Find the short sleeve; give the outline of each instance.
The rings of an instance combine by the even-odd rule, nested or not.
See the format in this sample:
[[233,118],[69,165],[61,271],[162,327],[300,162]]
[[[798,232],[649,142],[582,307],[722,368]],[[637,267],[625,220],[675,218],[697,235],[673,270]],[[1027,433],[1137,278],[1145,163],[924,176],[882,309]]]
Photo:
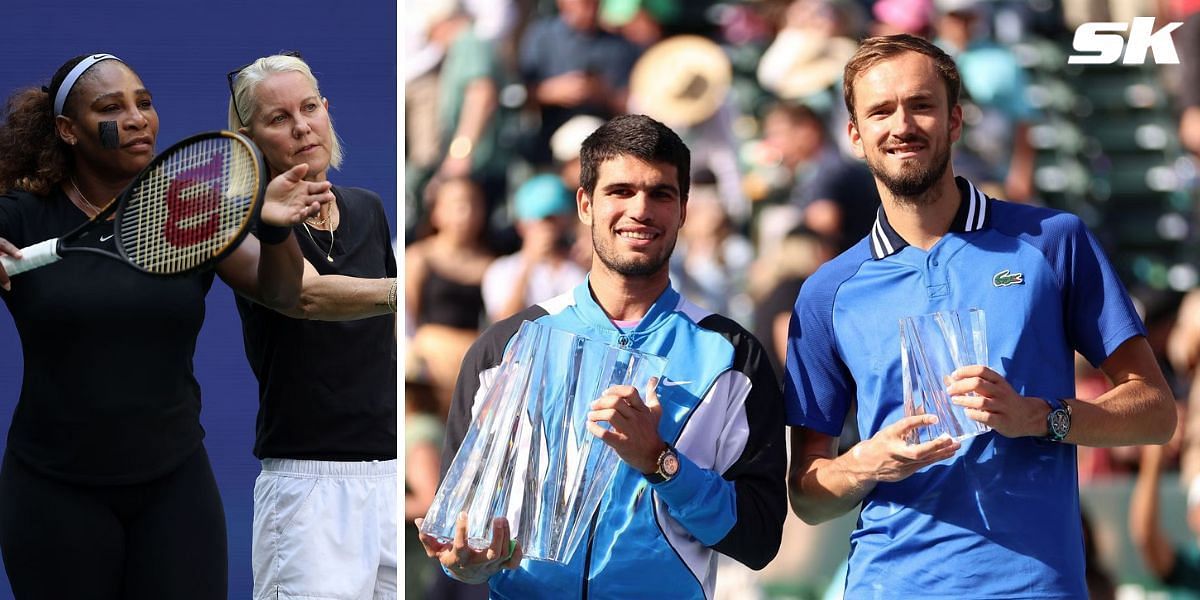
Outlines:
[[805,283],[794,306],[789,328],[784,386],[787,425],[803,426],[831,436],[839,436],[855,391],[853,381],[838,351],[833,324],[833,306],[836,290],[822,284],[822,280],[814,276]]
[[1094,365],[1101,365],[1125,340],[1138,335],[1146,335],[1146,331],[1119,277],[1095,238],[1078,217],[1063,214],[1068,226],[1062,256],[1066,304],[1065,314],[1070,344]]
[[459,59],[455,62],[462,70],[459,76],[464,80],[471,81],[482,78],[495,78],[497,70],[495,66],[495,54],[490,43],[477,37],[477,36],[469,32],[465,35],[460,36],[456,44],[455,52]]

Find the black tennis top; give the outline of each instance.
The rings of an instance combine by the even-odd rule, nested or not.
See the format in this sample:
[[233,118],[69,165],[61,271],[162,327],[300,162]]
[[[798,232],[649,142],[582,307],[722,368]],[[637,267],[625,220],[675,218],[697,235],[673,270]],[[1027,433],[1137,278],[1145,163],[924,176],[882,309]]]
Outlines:
[[[79,483],[118,484],[146,481],[173,470],[201,444],[204,433],[199,420],[201,395],[192,367],[196,340],[205,315],[205,297],[213,280],[213,272],[168,278],[145,275],[117,260],[78,253],[56,263],[13,277],[11,292],[0,291],[18,329],[24,362],[21,392],[8,435],[8,450],[30,467],[51,477]],[[66,234],[87,219],[59,189],[45,199],[19,191],[0,196],[0,236],[22,247]],[[106,240],[107,249],[114,250],[111,239]]]
[[463,284],[443,275],[430,264],[420,292],[420,311],[416,318],[417,325],[430,324],[444,325],[461,329],[479,329],[484,309],[484,301],[480,284]]
[[[397,454],[397,350],[394,315],[339,322],[293,319],[239,297],[236,302],[242,317],[247,358],[259,381],[260,406],[257,418],[255,452],[256,457],[346,461],[395,459]],[[396,277],[397,269],[389,225],[379,196],[366,189],[333,187],[341,220],[331,239],[329,232],[296,225],[293,232],[307,261],[322,275],[333,274],[366,278]]]

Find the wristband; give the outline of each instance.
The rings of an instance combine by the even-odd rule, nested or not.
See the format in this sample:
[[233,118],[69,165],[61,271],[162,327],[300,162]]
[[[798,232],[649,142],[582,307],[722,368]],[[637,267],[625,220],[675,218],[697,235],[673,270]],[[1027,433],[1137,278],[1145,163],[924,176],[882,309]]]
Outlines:
[[389,310],[393,313],[397,312],[398,279],[393,278],[388,292],[387,303]]
[[256,235],[261,243],[265,244],[274,245],[282,243],[288,239],[292,231],[291,227],[283,227],[266,224],[260,221],[256,231]]

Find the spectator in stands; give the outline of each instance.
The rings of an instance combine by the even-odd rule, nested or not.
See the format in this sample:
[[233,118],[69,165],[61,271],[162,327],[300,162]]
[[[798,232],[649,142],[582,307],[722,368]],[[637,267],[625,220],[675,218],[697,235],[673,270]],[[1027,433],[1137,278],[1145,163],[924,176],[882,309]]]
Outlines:
[[719,197],[716,181],[711,172],[703,171],[693,178],[688,204],[687,219],[680,230],[676,250],[670,259],[670,271],[673,285],[684,297],[705,309],[727,315],[740,323],[749,323],[751,301],[744,295],[748,271],[754,257],[753,246],[745,237],[735,231]]
[[573,115],[588,114],[609,118],[625,111],[629,74],[638,55],[638,49],[625,38],[599,29],[598,22],[599,0],[556,0],[558,15],[536,21],[526,30],[520,45],[519,69],[533,102],[540,110],[540,125],[527,149],[528,159],[538,166],[550,163],[549,137]]
[[[456,5],[448,14],[433,25],[430,36],[446,47],[446,53],[438,71],[438,125],[440,162],[435,175],[442,178],[469,176],[480,184],[490,216],[505,195],[507,161],[497,146],[498,138],[497,116],[499,83],[501,75],[494,46],[478,36],[467,13]],[[440,0],[454,4],[453,0]]]
[[440,182],[437,186],[428,221],[429,234],[406,248],[405,256],[406,265],[405,282],[406,308],[415,327],[410,349],[427,366],[429,382],[441,404],[441,414],[446,414],[462,358],[481,330],[484,306],[481,288],[484,274],[494,258],[483,242],[485,208],[480,189],[472,180],[460,177]]
[[600,18],[605,27],[618,32],[642,51],[663,39],[665,35],[665,25],[680,13],[680,5],[678,0],[602,0],[600,10]]
[[557,176],[543,173],[528,180],[516,191],[515,200],[516,226],[522,241],[521,249],[517,253],[499,258],[489,266],[483,278],[482,293],[489,318],[495,323],[529,306],[554,297],[571,289],[585,278],[586,271],[570,259],[569,251],[574,243],[576,217],[574,196]]
[[845,250],[868,234],[880,201],[874,180],[864,163],[843,155],[829,138],[820,117],[811,109],[801,104],[781,103],[769,109],[764,120],[764,144],[776,156],[785,175],[776,191],[777,199],[803,210],[803,223],[817,234],[838,240],[839,250]]
[[[1194,541],[1186,545],[1177,545],[1163,528],[1161,519],[1159,499],[1165,452],[1163,446],[1142,446],[1142,461],[1130,502],[1129,515],[1130,536],[1145,566],[1156,579],[1170,586],[1200,592],[1200,547]],[[1200,535],[1200,480],[1193,479],[1188,487],[1186,522],[1194,535]]]
[[628,110],[655,118],[675,130],[692,150],[692,176],[707,170],[715,175],[719,189],[718,197],[727,216],[740,228],[751,217],[751,208],[743,192],[737,152],[738,144],[733,125],[739,114],[730,92],[733,72],[732,64],[726,51],[714,41],[695,35],[673,36],[649,48],[638,60],[632,72],[628,102]]
[[770,359],[775,372],[782,375],[786,355],[787,333],[793,308],[803,282],[819,267],[839,253],[837,242],[801,225],[788,232],[776,251],[758,258],[751,270],[749,288],[751,295],[755,300],[753,333],[770,352]]
[[1189,441],[1184,446],[1181,459],[1182,477],[1186,480],[1192,480],[1200,476],[1200,417],[1200,371],[1197,367],[1200,363],[1200,288],[1186,294],[1181,303],[1174,326],[1168,337],[1166,353],[1173,368],[1181,379],[1190,382],[1188,404],[1193,409],[1188,411],[1185,428],[1185,439]]
[[[1035,152],[1029,138],[1029,127],[1038,116],[1026,97],[1027,77],[1012,51],[989,40],[984,25],[986,8],[981,0],[936,0],[939,15],[936,21],[937,44],[954,58],[962,77],[965,102],[978,108],[977,116],[972,117],[970,109],[965,109],[963,139],[955,148],[954,160],[960,173],[974,180],[988,192],[989,183],[1002,185],[1003,196],[1012,201],[1029,203],[1034,197],[1033,181]],[[981,172],[972,172],[963,153],[969,153],[983,163]]]
[[778,97],[786,100],[803,101],[819,93],[829,91],[841,78],[842,68],[857,46],[857,15],[851,5],[830,0],[796,0],[789,5],[784,13],[782,27],[759,61],[756,73],[759,83]]

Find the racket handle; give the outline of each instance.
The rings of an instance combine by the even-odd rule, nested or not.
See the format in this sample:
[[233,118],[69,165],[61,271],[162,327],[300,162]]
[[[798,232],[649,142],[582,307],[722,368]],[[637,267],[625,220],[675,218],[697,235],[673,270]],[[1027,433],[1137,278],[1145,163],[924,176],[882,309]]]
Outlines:
[[9,276],[12,276],[56,262],[62,258],[57,252],[58,239],[54,238],[21,249],[22,258],[16,259],[6,256],[0,256],[0,263]]

